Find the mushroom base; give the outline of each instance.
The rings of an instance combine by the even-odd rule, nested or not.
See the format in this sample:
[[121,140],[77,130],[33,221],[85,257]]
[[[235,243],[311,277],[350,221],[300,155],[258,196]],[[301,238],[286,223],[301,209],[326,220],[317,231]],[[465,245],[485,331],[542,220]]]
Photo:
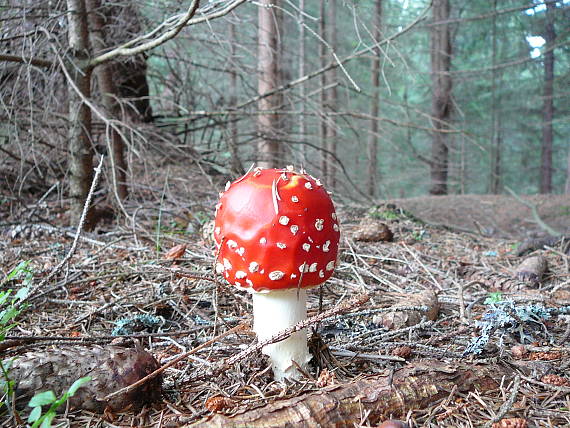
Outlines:
[[[306,289],[295,289],[277,290],[261,293],[253,293],[254,330],[257,335],[259,341],[265,340],[305,319],[307,315],[306,302],[307,298]],[[299,378],[300,374],[292,360],[296,362],[303,370],[307,370],[311,356],[308,351],[307,340],[307,331],[304,329],[294,333],[285,340],[264,347],[262,352],[270,357],[275,379],[280,380],[284,378]]]

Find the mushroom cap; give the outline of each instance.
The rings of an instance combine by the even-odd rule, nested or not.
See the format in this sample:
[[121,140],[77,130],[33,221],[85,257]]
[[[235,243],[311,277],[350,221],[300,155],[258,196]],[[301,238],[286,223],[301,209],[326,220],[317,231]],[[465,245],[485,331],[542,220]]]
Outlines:
[[228,182],[216,208],[214,236],[218,249],[216,271],[223,274],[227,281],[234,285],[254,291],[261,291],[316,286],[326,281],[333,273],[337,259],[340,231],[332,200],[319,180],[302,172],[295,172],[291,166],[286,169],[267,169],[255,168],[233,183]]

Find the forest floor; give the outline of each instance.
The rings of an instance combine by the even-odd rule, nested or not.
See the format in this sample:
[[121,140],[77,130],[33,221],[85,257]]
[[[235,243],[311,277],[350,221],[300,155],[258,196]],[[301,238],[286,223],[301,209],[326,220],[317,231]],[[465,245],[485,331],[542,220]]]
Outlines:
[[[255,336],[248,327],[224,336],[224,332],[251,318],[250,295],[229,288],[212,275],[213,247],[208,233],[200,228],[212,218],[219,182],[199,186],[173,181],[172,187],[151,202],[127,205],[130,221],[102,223],[94,233],[84,233],[76,251],[60,270],[56,266],[70,251],[75,231],[66,227],[66,201],[46,199],[39,204],[8,199],[0,211],[0,266],[4,277],[23,260],[30,260],[34,293],[0,348],[5,357],[26,355],[27,365],[44,367],[26,375],[41,377],[44,390],[64,378],[73,380],[87,374],[81,360],[93,350],[117,346],[132,347],[135,338],[163,365],[169,364],[162,374],[162,397],[152,405],[139,409],[116,410],[108,407],[103,414],[71,409],[55,419],[71,426],[243,426],[347,427],[374,426],[391,417],[406,422],[409,427],[570,427],[569,337],[570,333],[570,260],[567,241],[556,239],[526,239],[546,236],[540,220],[563,234],[570,234],[570,198],[557,196],[523,198],[537,207],[541,220],[535,219],[529,207],[509,196],[457,196],[412,198],[383,203],[376,207],[338,206],[338,214],[343,227],[340,262],[334,277],[324,286],[309,292],[309,315],[341,307],[344,313],[313,323],[313,367],[300,381],[285,384],[273,381],[264,356],[259,351],[243,354],[229,366],[223,364],[241,351],[254,350]],[[50,373],[44,361],[64,352],[78,352],[69,373]],[[114,379],[93,394],[99,399],[122,386]],[[25,280],[16,278],[2,284],[2,289],[17,289]],[[12,426],[15,419],[5,412],[3,426]],[[105,361],[99,365],[112,368],[122,363]],[[124,337],[118,343],[117,328]],[[41,283],[53,271],[53,278]],[[50,219],[51,226],[38,218]]]

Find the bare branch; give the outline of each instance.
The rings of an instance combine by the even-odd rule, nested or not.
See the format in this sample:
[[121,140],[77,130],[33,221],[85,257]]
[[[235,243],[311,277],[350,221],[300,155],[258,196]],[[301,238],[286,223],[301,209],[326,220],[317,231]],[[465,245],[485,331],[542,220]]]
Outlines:
[[[149,33],[134,39],[122,45],[94,58],[89,61],[88,66],[93,67],[109,61],[120,56],[127,56],[136,55],[159,46],[176,36],[188,23],[197,11],[199,4],[199,0],[193,0],[185,13],[180,16],[172,16]],[[165,28],[167,28],[161,36],[136,46],[130,47],[141,41],[154,36]]]
[[30,64],[39,67],[49,68],[53,65],[52,61],[34,58],[26,58],[18,56],[0,54],[0,61],[10,62],[14,62],[22,64]]
[[[192,19],[196,12],[199,6],[199,0],[193,0],[185,13],[181,15],[171,17],[150,32],[127,42],[122,45],[94,58],[89,61],[89,66],[94,67],[120,56],[130,56],[142,53],[157,47],[163,44],[173,38],[187,25],[192,25],[220,17],[228,13],[247,0],[234,0],[221,10],[202,16],[198,18]],[[163,31],[164,31],[160,36],[139,45],[135,46],[138,43],[146,39],[153,37]]]

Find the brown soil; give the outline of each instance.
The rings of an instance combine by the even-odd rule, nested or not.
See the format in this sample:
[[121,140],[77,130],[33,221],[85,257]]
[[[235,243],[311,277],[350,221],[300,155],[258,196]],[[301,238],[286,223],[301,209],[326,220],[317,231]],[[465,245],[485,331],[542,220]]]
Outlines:
[[513,197],[501,195],[451,195],[449,196],[427,196],[405,199],[396,199],[391,201],[399,207],[406,209],[425,222],[445,225],[463,231],[472,231],[488,236],[511,238],[520,238],[534,237],[548,234],[544,227],[539,224],[541,220],[560,234],[570,234],[570,195],[543,195],[523,196],[524,201],[535,206],[541,219],[537,221],[533,216],[532,209]]

